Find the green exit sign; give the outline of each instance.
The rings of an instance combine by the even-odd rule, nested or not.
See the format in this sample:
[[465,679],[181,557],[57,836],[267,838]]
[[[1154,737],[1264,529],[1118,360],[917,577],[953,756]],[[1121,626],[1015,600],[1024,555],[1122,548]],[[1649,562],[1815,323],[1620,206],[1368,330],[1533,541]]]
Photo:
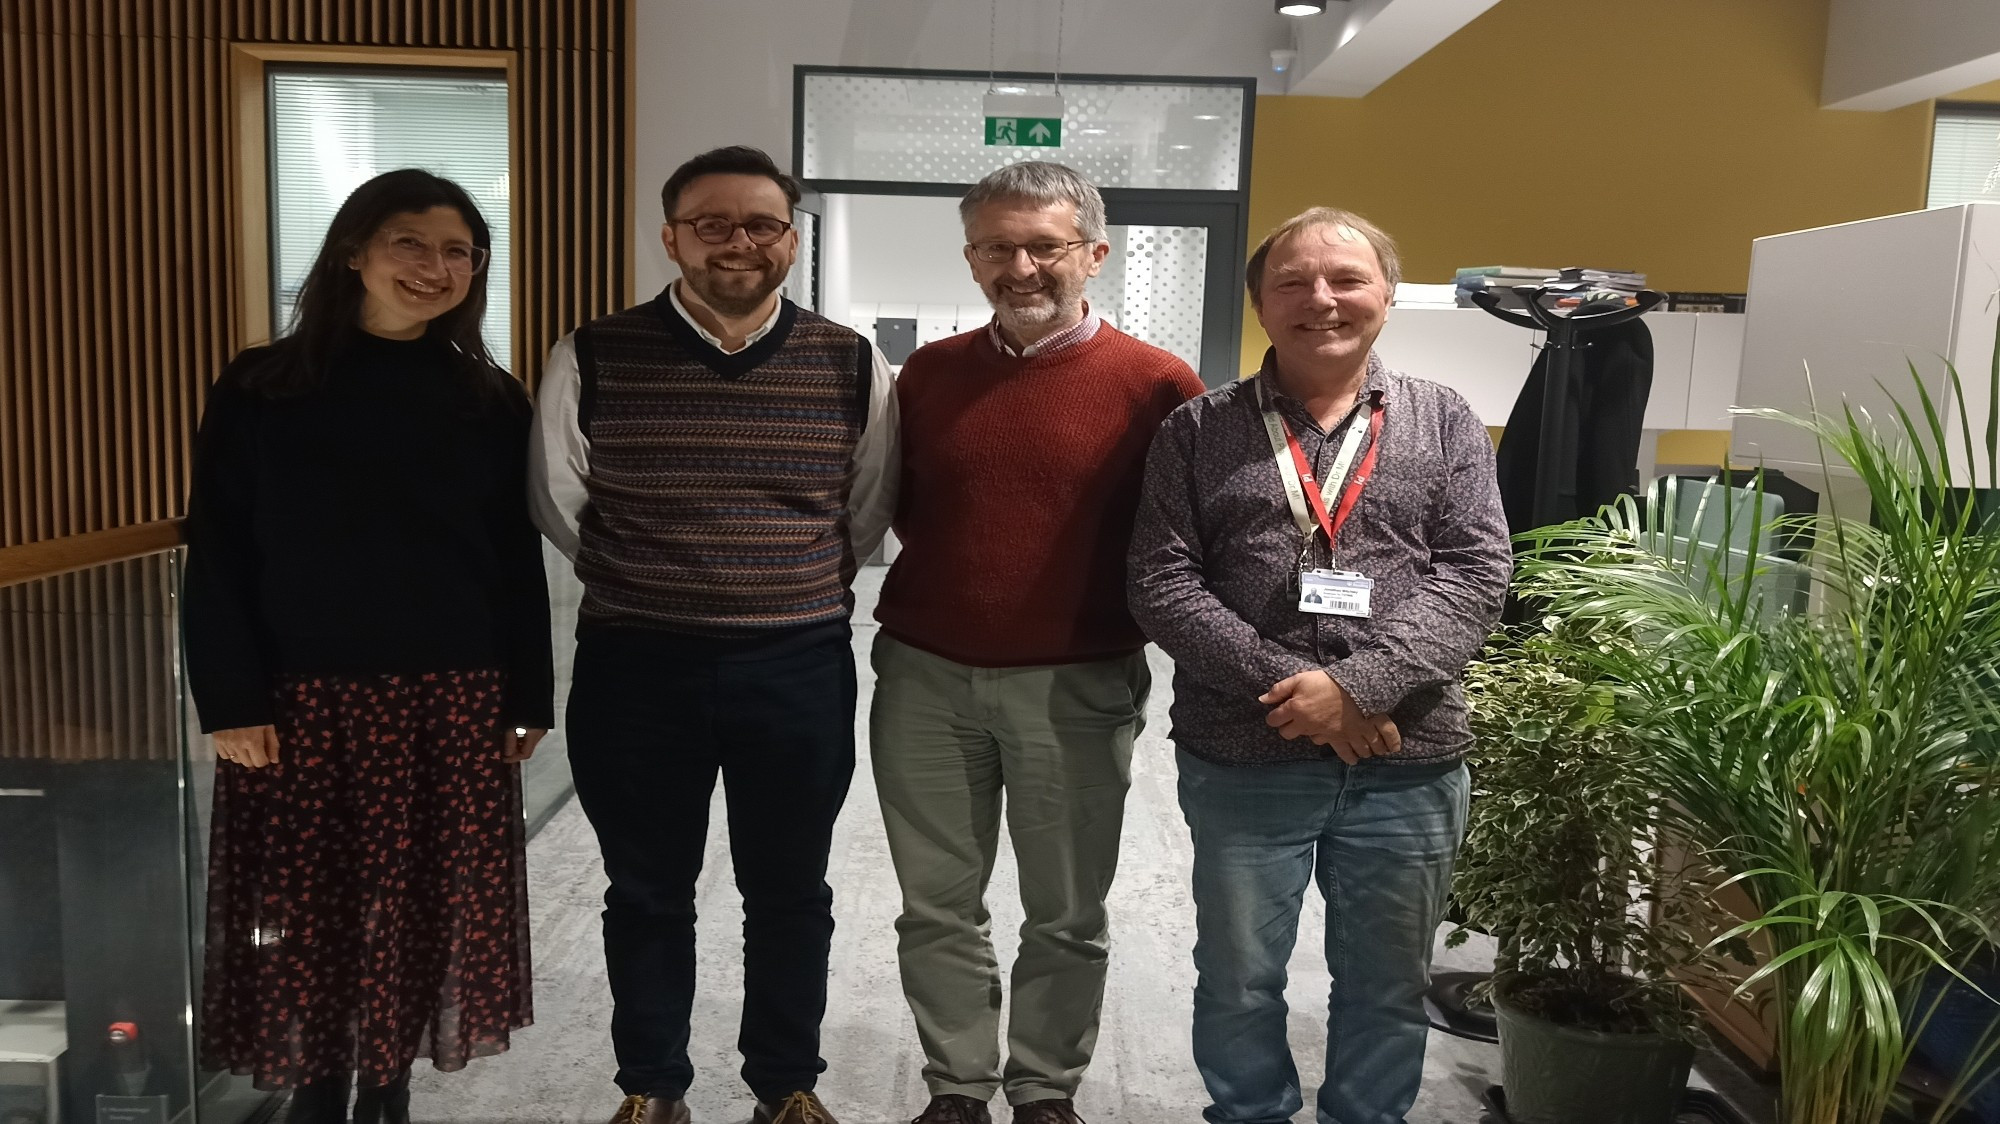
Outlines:
[[1061,147],[1062,118],[986,116],[985,121],[985,145],[992,146]]

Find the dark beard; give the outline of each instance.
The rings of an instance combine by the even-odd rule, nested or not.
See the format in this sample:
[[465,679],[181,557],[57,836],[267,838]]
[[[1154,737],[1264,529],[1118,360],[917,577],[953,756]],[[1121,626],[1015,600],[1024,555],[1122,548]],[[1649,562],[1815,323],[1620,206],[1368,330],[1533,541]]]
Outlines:
[[683,269],[683,278],[703,303],[720,315],[733,318],[745,316],[756,311],[783,283],[783,276],[766,262],[755,275],[757,282],[747,297],[736,290],[724,290],[716,283],[717,271],[711,266],[695,270]]

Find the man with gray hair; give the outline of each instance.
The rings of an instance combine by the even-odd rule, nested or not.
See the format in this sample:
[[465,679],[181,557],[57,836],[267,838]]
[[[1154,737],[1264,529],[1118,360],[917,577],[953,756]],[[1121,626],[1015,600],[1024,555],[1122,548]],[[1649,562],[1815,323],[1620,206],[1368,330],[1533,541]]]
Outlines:
[[[902,490],[893,524],[903,545],[880,595],[871,732],[873,767],[905,908],[898,922],[900,971],[927,1060],[923,1074],[932,1097],[919,1124],[988,1124],[988,1100],[1003,1090],[1017,1124],[1077,1124],[1073,1097],[1095,1046],[1107,961],[1106,898],[1115,870],[1133,742],[1141,727],[1150,683],[1141,636],[1126,607],[1124,566],[1147,448],[1161,419],[1203,388],[1186,362],[1121,332],[1092,313],[1083,293],[1109,251],[1101,194],[1070,168],[1030,161],[991,173],[961,201],[966,260],[995,312],[989,325],[918,349],[905,364],[896,389],[902,425]],[[1006,1061],[998,1043],[1001,990],[984,895],[996,856],[1003,797],[1026,916],[1013,974]]]
[[1324,1081],[1317,1094],[1318,1124],[1403,1124],[1421,1084],[1427,1031],[1421,1000],[1467,809],[1468,777],[1462,758],[1472,738],[1460,678],[1497,621],[1512,561],[1488,434],[1465,399],[1450,388],[1390,369],[1373,353],[1400,269],[1389,235],[1354,213],[1316,207],[1279,226],[1250,257],[1247,292],[1272,346],[1257,374],[1188,403],[1163,423],[1150,454],[1131,558],[1132,609],[1148,635],[1175,660],[1173,723],[1181,804],[1191,832],[1197,926],[1192,1047],[1212,1103],[1203,1114],[1209,1124],[1288,1122],[1302,1105],[1301,1082],[1288,1045],[1287,974],[1307,885],[1316,879],[1326,903],[1324,950],[1331,979]]

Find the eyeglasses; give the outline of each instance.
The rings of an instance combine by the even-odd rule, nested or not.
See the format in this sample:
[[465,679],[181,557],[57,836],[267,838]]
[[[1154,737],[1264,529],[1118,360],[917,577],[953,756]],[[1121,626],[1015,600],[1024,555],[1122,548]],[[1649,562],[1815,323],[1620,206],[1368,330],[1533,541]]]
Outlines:
[[718,216],[702,216],[690,219],[672,219],[671,223],[688,225],[702,242],[713,244],[723,244],[732,240],[736,231],[741,229],[754,245],[771,246],[793,227],[792,223],[768,217],[758,217],[742,222],[737,222]]
[[440,248],[413,234],[401,233],[390,235],[385,248],[389,256],[404,263],[422,265],[441,260],[444,268],[451,273],[463,275],[477,274],[484,268],[490,257],[489,251],[480,247],[457,243]]
[[1021,244],[1004,241],[986,241],[967,244],[976,259],[992,264],[1010,263],[1019,251],[1026,251],[1031,260],[1038,264],[1052,264],[1080,246],[1091,244],[1090,239],[1072,241],[1042,240]]

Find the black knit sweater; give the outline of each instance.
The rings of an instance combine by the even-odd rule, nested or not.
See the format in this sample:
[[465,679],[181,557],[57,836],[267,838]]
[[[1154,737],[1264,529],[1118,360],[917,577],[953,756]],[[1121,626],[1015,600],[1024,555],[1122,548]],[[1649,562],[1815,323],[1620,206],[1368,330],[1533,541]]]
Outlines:
[[335,356],[320,389],[290,397],[266,397],[247,386],[245,377],[273,359],[272,348],[251,349],[236,357],[211,392],[196,445],[186,533],[189,548],[182,611],[189,681],[204,731],[260,725],[273,721],[273,683],[291,675],[364,675],[495,669],[507,674],[505,720],[517,725],[546,728],[554,721],[549,603],[537,533],[528,518],[525,487],[526,434],[530,415],[526,394],[511,383],[505,402],[483,393],[453,366],[445,344],[432,340],[394,341],[355,331]]

